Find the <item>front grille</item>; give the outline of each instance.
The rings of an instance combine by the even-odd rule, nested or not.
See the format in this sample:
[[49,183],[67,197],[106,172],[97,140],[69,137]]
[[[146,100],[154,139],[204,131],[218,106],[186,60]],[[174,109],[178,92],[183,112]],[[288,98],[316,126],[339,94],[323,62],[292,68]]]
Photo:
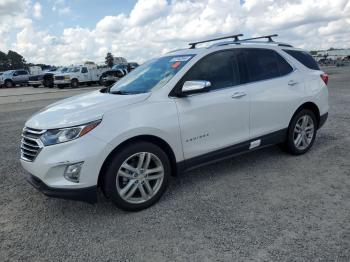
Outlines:
[[23,130],[22,134],[21,147],[21,157],[23,160],[30,161],[34,161],[43,146],[41,141],[40,140],[40,136],[47,130],[41,130],[25,127]]
[[54,79],[57,80],[64,80],[64,76],[55,76]]

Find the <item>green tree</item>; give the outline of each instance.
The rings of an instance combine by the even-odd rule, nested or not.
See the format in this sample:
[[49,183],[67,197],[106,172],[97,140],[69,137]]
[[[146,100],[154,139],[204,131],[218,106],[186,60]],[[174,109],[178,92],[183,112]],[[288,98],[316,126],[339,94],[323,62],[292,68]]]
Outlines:
[[8,66],[8,61],[6,53],[0,51],[0,71],[4,71],[7,70]]
[[105,63],[108,67],[112,67],[114,63],[113,62],[114,59],[112,54],[109,52],[108,52],[105,58]]
[[7,58],[11,68],[13,69],[17,69],[24,68],[26,63],[26,62],[23,56],[14,51],[10,50],[9,49],[7,56]]

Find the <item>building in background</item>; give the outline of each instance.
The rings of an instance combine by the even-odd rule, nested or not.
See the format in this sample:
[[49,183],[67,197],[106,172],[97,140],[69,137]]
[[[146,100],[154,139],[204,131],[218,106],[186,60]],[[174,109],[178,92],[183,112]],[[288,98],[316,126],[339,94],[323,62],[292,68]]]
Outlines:
[[316,51],[312,52],[313,57],[317,60],[316,61],[324,60],[324,59],[336,61],[343,60],[350,60],[350,48],[346,49],[334,49],[330,48],[332,49],[326,50]]

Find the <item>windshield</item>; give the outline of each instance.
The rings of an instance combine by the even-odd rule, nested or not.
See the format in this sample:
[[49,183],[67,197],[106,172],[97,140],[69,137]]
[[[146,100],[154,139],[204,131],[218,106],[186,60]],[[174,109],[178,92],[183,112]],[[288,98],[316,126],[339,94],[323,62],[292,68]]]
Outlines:
[[128,94],[132,94],[143,93],[148,92],[154,89],[158,89],[163,87],[185,64],[194,56],[192,55],[180,55],[176,56],[168,56],[155,59],[145,63],[137,68],[117,82],[110,88],[110,93]]
[[68,72],[73,73],[71,72],[75,73],[73,72],[79,72],[80,70],[80,68],[78,67],[71,67],[73,68],[69,68],[66,72]]
[[65,68],[67,67],[61,69],[61,73],[63,73],[67,72],[69,68]]
[[121,64],[117,64],[119,65],[115,65],[111,68],[114,69],[123,69],[127,67],[127,65]]

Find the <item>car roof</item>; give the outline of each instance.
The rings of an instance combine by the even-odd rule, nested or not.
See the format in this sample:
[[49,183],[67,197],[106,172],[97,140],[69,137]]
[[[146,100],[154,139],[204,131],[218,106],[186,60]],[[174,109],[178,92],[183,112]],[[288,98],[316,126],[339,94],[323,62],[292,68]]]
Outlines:
[[175,50],[167,53],[162,56],[193,55],[197,55],[201,54],[204,55],[212,53],[216,51],[222,50],[226,50],[240,48],[261,48],[277,50],[289,50],[306,51],[302,49],[289,46],[284,46],[260,43],[243,43],[241,44],[228,44],[222,45],[212,46],[201,48],[189,49],[185,49]]
[[[174,50],[167,53],[163,56],[176,55],[187,55],[208,54],[220,50],[239,48],[248,48],[246,47],[254,48],[281,49],[304,51],[306,51],[301,49],[293,47],[293,46],[287,43],[279,42],[275,42],[271,37],[277,37],[277,34],[243,39],[238,38],[244,35],[239,34],[238,35],[234,35],[206,40],[192,43],[189,44],[190,48]],[[197,49],[196,45],[206,43],[207,46],[201,47]],[[265,39],[267,41],[260,41]],[[216,41],[213,43],[211,42]]]

